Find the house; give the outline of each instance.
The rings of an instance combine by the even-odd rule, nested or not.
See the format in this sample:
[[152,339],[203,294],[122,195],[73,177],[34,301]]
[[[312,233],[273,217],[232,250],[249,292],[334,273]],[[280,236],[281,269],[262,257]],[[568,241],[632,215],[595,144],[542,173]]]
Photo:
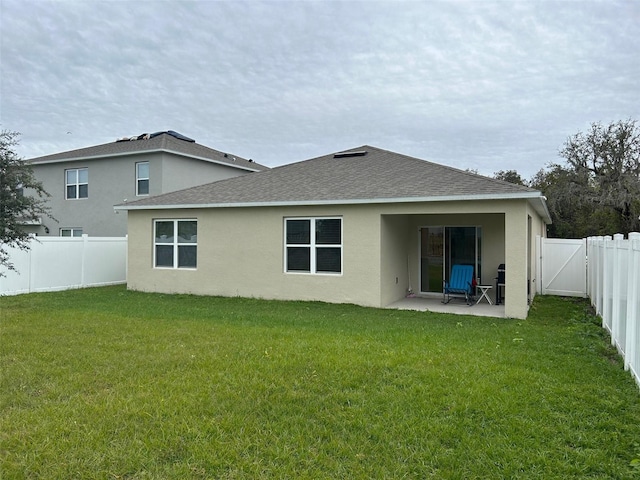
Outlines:
[[105,144],[34,158],[27,162],[33,167],[35,176],[51,196],[47,202],[56,221],[47,218],[24,226],[27,231],[39,235],[66,236],[79,236],[84,233],[93,236],[123,236],[127,234],[126,215],[114,215],[113,205],[120,203],[263,170],[267,168],[250,160],[209,148],[172,130],[122,139]]
[[537,280],[535,242],[536,235],[544,236],[550,216],[541,192],[366,145],[357,148],[268,170],[115,206],[118,211],[128,211],[128,287],[133,290],[295,300],[310,300],[384,307],[406,296],[410,289],[417,294],[442,296],[442,280],[448,278],[452,264],[473,264],[479,283],[493,284],[499,264],[506,264],[505,312],[508,317],[525,318],[534,289],[529,286]]

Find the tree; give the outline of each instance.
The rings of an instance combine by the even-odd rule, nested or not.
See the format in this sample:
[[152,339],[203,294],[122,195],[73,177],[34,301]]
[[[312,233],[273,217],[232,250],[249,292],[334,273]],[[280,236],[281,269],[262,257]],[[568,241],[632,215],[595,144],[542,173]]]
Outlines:
[[[0,133],[0,267],[4,267],[11,271],[16,269],[8,255],[8,247],[16,247],[27,251],[30,246],[30,235],[23,230],[24,223],[30,221],[39,221],[42,216],[52,217],[46,204],[46,199],[49,195],[35,178],[31,166],[17,156],[14,149],[18,142],[19,133],[3,130]],[[28,191],[28,195],[23,194]]]
[[[599,123],[594,123],[585,135],[581,132],[567,139],[559,154],[566,160],[569,174],[570,193],[576,196],[577,204],[601,215],[607,218],[612,216],[616,218],[619,233],[626,233],[640,230],[640,130],[635,120],[615,122],[605,126]],[[602,235],[616,232],[595,232]]]
[[497,172],[494,172],[494,178],[500,180],[515,184],[524,186],[528,186],[528,182],[521,177],[519,173],[515,170],[501,170]]
[[553,237],[580,238],[595,235],[609,235],[613,233],[627,233],[640,230],[640,130],[634,120],[616,122],[605,126],[594,122],[586,134],[581,132],[568,138],[559,153],[567,161],[563,164],[550,164],[546,170],[541,170],[530,180],[530,186],[539,190],[547,197],[547,202],[553,221],[549,228],[549,235]]
[[547,170],[541,170],[533,176],[530,182],[531,187],[541,191],[547,198],[547,205],[553,221],[548,227],[548,235],[553,238],[582,238],[596,234],[602,231],[610,232],[618,230],[615,226],[615,220],[610,216],[602,216],[602,210],[595,211],[581,202],[579,192],[571,180],[572,172],[556,164]]

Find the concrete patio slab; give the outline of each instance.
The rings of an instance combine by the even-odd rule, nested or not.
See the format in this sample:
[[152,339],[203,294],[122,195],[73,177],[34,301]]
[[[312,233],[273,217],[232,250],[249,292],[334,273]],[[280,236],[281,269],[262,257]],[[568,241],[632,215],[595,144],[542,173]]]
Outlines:
[[391,304],[386,308],[394,309],[424,311],[465,315],[484,316],[489,317],[506,318],[504,305],[490,305],[483,300],[481,303],[469,305],[465,303],[464,299],[454,298],[447,304],[442,304],[442,295],[437,296],[421,296],[407,297]]

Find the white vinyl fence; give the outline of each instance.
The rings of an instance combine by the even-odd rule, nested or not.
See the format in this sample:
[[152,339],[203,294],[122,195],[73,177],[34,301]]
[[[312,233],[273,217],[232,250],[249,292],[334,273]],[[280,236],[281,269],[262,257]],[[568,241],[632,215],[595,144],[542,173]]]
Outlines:
[[591,237],[587,239],[588,268],[587,266],[588,291],[591,302],[602,319],[603,327],[609,331],[612,343],[624,358],[625,369],[630,370],[636,381],[640,386],[640,233],[630,233],[627,239],[621,234],[603,237]]
[[0,295],[13,295],[25,293],[64,290],[68,289],[126,283],[126,270],[127,238],[93,237],[85,235],[81,237],[40,237],[33,239],[29,250],[9,249],[9,258],[16,268],[17,272],[1,268],[4,275],[0,277]]

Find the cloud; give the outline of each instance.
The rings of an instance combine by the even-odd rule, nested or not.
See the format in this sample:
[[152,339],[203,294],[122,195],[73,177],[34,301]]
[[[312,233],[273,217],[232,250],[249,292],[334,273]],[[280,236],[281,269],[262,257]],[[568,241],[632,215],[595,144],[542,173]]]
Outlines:
[[557,157],[557,151],[565,138],[595,122],[639,117],[639,88],[640,6],[637,2],[192,2],[71,2],[2,0],[2,127],[23,132],[21,154],[30,157],[111,141],[120,136],[164,129],[178,130],[204,144],[274,166],[367,143],[462,168],[475,168],[486,174],[513,167],[527,177]]

